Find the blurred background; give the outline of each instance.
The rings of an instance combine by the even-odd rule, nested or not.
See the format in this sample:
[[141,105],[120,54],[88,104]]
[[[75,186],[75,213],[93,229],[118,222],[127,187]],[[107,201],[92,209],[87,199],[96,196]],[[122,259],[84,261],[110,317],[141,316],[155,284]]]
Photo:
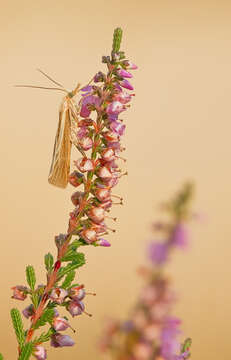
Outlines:
[[12,300],[10,286],[25,283],[24,270],[27,264],[34,264],[40,284],[44,282],[43,256],[47,251],[55,252],[54,235],[66,231],[68,214],[72,208],[70,200],[71,187],[63,191],[48,184],[47,180],[58,118],[58,108],[62,97],[61,93],[42,90],[13,88],[13,84],[50,84],[35,70],[39,67],[70,89],[74,88],[77,82],[85,83],[99,70],[105,70],[100,56],[110,54],[113,29],[120,25],[124,31],[122,49],[139,68],[134,74],[135,97],[131,108],[125,115],[127,130],[124,140],[129,176],[122,180],[116,191],[124,197],[124,206],[113,209],[113,214],[118,217],[117,232],[110,236],[112,248],[87,248],[87,265],[79,271],[79,280],[90,291],[95,291],[98,296],[86,298],[87,310],[94,314],[93,318],[82,316],[71,321],[77,331],[74,337],[77,347],[49,350],[49,359],[99,359],[103,356],[97,352],[95,347],[105,314],[115,317],[124,317],[142,285],[136,275],[136,267],[145,262],[144,249],[151,236],[151,222],[159,216],[158,204],[171,196],[185,180],[194,180],[197,188],[194,209],[202,213],[204,222],[192,224],[190,252],[177,254],[168,269],[181,299],[175,313],[183,319],[184,334],[193,338],[192,359],[230,360],[230,314],[231,293],[230,276],[231,226],[230,222],[231,202],[230,134],[231,44],[230,1],[197,0],[191,1],[126,1],[122,3],[108,0],[88,1],[8,1],[1,10],[0,35],[1,39],[1,129],[0,153],[1,157],[1,236],[0,269],[1,303],[0,312],[1,324],[0,349],[7,359],[16,359],[17,347],[8,312],[14,305],[24,309],[25,304]]

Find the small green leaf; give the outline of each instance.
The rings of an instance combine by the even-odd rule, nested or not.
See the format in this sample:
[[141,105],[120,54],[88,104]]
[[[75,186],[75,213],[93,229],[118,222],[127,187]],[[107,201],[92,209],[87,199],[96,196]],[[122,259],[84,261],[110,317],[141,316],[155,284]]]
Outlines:
[[192,344],[192,340],[191,338],[187,338],[182,345],[181,350],[182,354],[183,353],[187,351],[189,351],[190,348]]
[[45,255],[44,260],[46,269],[48,272],[52,270],[52,267],[54,263],[54,259],[51,253],[49,253]]
[[113,37],[113,41],[112,50],[113,52],[117,53],[119,52],[122,38],[122,29],[120,28],[116,28],[114,31]]
[[18,342],[21,348],[24,343],[25,338],[24,333],[23,324],[22,322],[21,315],[18,309],[14,308],[10,311],[13,325]]
[[23,346],[18,360],[29,360],[30,357],[32,353],[33,349],[33,343],[29,342],[30,343],[27,343]]
[[75,277],[75,271],[73,270],[69,272],[66,276],[66,277],[61,286],[61,288],[66,289],[70,286]]
[[78,263],[80,261],[82,261],[82,255],[84,254],[80,253],[75,252],[77,251],[71,250],[62,258],[62,261],[72,261]]
[[84,265],[85,263],[85,255],[82,253],[77,253],[78,255],[78,260],[72,262],[67,265],[66,266],[59,269],[58,276],[57,280],[60,280],[63,276],[67,274],[71,271],[76,269]]
[[4,360],[3,356],[0,352],[0,360]]
[[51,335],[53,335],[56,331],[55,332],[54,328],[50,328],[45,334],[45,332],[41,334],[38,338],[35,338],[33,342],[35,346],[37,344],[46,342],[50,340]]
[[34,290],[35,285],[36,281],[35,271],[34,270],[33,266],[30,266],[30,265],[26,267],[26,274],[27,282],[31,289]]
[[40,297],[38,293],[34,293],[31,295],[31,299],[33,304],[36,310],[36,308],[37,308],[39,303]]
[[52,323],[52,321],[54,317],[54,309],[48,308],[46,308],[43,313],[34,326],[34,329],[38,329],[39,327],[43,326],[47,323]]

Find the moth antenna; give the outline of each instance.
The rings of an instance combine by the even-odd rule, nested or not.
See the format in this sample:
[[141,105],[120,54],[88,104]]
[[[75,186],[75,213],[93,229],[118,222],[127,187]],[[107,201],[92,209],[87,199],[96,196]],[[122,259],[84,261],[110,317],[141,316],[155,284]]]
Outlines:
[[68,93],[68,91],[63,88],[58,88],[44,87],[40,86],[26,85],[14,85],[14,87],[18,87],[31,88],[43,89],[48,90],[55,90],[62,91],[66,93]]
[[62,87],[63,88],[64,88],[63,85],[57,82],[53,79],[47,74],[43,71],[41,69],[37,69],[37,71],[38,71],[51,81],[55,84]]

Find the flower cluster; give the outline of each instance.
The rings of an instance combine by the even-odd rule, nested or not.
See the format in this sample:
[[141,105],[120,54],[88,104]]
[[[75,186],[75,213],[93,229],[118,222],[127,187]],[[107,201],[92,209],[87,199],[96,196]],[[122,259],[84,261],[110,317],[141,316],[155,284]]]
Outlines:
[[189,349],[192,341],[188,339],[181,345],[178,338],[181,333],[180,327],[181,321],[177,318],[171,315],[171,310],[176,298],[176,296],[172,288],[169,280],[164,271],[164,267],[169,259],[171,252],[176,248],[185,248],[188,241],[188,231],[186,223],[192,215],[189,208],[189,204],[191,197],[193,188],[191,184],[186,184],[184,188],[177,195],[174,199],[165,205],[165,208],[169,213],[171,217],[171,222],[158,222],[153,225],[156,235],[158,239],[151,242],[148,248],[148,258],[151,262],[151,266],[140,268],[140,274],[145,278],[145,284],[134,307],[128,320],[124,321],[119,321],[111,319],[106,325],[104,332],[100,340],[100,347],[101,351],[108,351],[112,354],[119,360],[184,360],[190,357]]
[[[57,307],[65,308],[73,317],[86,313],[83,300],[86,294],[84,284],[73,284],[76,269],[85,264],[85,255],[78,251],[80,246],[90,245],[107,247],[111,244],[105,237],[110,230],[114,232],[106,223],[107,219],[115,221],[116,219],[108,215],[113,204],[122,204],[122,198],[113,193],[113,189],[124,174],[120,168],[117,161],[125,160],[119,155],[124,149],[121,144],[121,138],[125,130],[125,125],[120,117],[121,113],[127,109],[134,94],[129,93],[124,89],[133,90],[133,86],[127,79],[132,77],[130,70],[138,68],[128,60],[120,49],[122,30],[118,27],[114,33],[113,44],[111,56],[104,56],[102,60],[107,66],[107,73],[98,72],[93,78],[88,85],[80,89],[82,97],[75,104],[77,116],[75,127],[71,128],[71,140],[81,154],[81,158],[74,162],[75,169],[69,174],[69,183],[75,188],[83,186],[81,191],[75,191],[71,197],[74,208],[70,215],[67,233],[55,236],[55,243],[57,247],[57,257],[56,262],[50,253],[45,255],[45,263],[47,274],[47,283],[35,287],[36,281],[35,272],[32,266],[27,266],[26,273],[28,286],[14,286],[12,298],[24,301],[29,295],[32,303],[22,311],[25,318],[30,319],[31,324],[28,330],[23,329],[20,313],[17,309],[12,309],[11,314],[19,346],[19,360],[28,360],[32,354],[38,360],[45,360],[48,354],[42,344],[48,340],[53,347],[73,346],[74,340],[69,336],[61,332],[71,327],[67,318],[60,315]],[[44,332],[39,336],[35,338],[35,331],[48,323],[49,327],[48,332]],[[67,95],[72,98],[72,92]]]

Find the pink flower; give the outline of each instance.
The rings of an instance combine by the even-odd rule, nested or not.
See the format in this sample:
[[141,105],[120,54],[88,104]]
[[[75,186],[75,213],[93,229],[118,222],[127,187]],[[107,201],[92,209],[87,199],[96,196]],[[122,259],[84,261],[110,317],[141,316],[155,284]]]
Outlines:
[[99,206],[103,208],[105,211],[110,209],[112,205],[112,201],[109,197],[109,199],[101,202]]
[[133,76],[131,73],[123,69],[119,69],[117,72],[118,75],[123,78],[132,78]]
[[120,122],[119,121],[115,121],[110,124],[110,129],[114,132],[120,136],[122,136],[124,134],[126,126]]
[[88,229],[86,229],[81,232],[81,236],[88,244],[92,244],[91,243],[96,241],[97,240],[97,236],[96,231],[90,228]]
[[23,301],[24,300],[26,299],[28,290],[27,287],[23,286],[22,286],[16,285],[18,286],[12,287],[13,293],[13,294],[12,298]]
[[37,360],[43,360],[47,359],[47,352],[45,348],[41,346],[36,346],[35,349],[34,356],[35,356]]
[[53,326],[56,331],[61,331],[65,330],[70,326],[68,322],[65,318],[58,317],[54,317],[53,322]]
[[138,66],[131,62],[132,61],[126,60],[122,63],[127,67],[125,68],[129,69],[134,70],[138,68]]
[[83,183],[84,175],[76,171],[72,172],[69,176],[69,183],[75,187],[76,187],[82,184]]
[[114,101],[108,105],[106,111],[109,114],[116,114],[116,115],[120,113],[125,110],[126,110],[125,106],[123,104],[118,101]]
[[80,301],[73,301],[68,305],[67,309],[70,313],[72,316],[73,317],[80,315],[81,315],[85,308],[84,304]]
[[51,338],[51,346],[55,347],[56,348],[58,347],[73,346],[75,343],[71,337],[67,335],[63,335],[58,333],[54,334],[53,334]]
[[126,104],[131,101],[132,96],[134,96],[134,93],[133,95],[126,93],[128,92],[122,91],[118,93],[114,96],[114,100],[121,102],[122,104]]
[[58,287],[53,289],[50,295],[50,299],[58,304],[62,304],[67,296],[68,296],[68,292],[65,289],[59,288]]
[[95,195],[99,201],[103,201],[104,202],[109,200],[110,202],[110,197],[111,193],[110,189],[106,188],[98,188],[97,190],[96,188]]
[[88,132],[88,130],[87,126],[83,125],[85,126],[81,126],[79,129],[77,133],[77,137],[80,139],[82,139],[87,136]]
[[80,113],[80,116],[85,118],[88,117],[93,109],[98,107],[100,105],[100,101],[99,97],[93,95],[89,95],[85,97],[84,98],[82,101],[82,105]]
[[102,167],[98,170],[98,175],[101,179],[105,179],[107,178],[109,179],[113,177],[111,176],[113,176],[111,172],[108,168],[109,167],[104,166]]
[[76,161],[74,161],[74,162],[76,166],[79,170],[79,171],[83,172],[92,171],[94,169],[94,165],[92,160],[87,158],[81,158]]
[[93,142],[91,138],[89,137],[83,137],[79,142],[80,145],[82,149],[86,151],[92,148],[93,144]]
[[115,157],[115,151],[111,148],[108,148],[104,149],[101,153],[102,159],[106,161],[107,163],[107,161],[111,161],[115,159],[116,155]]
[[76,191],[78,192],[73,193],[71,197],[71,200],[74,205],[77,206],[80,204],[84,196],[84,192]]
[[81,286],[76,286],[71,288],[69,291],[69,295],[73,300],[77,301],[82,300],[85,296],[85,290],[83,285],[79,285]]
[[104,213],[104,209],[100,207],[94,207],[90,209],[87,214],[88,216],[93,222],[98,223],[102,222],[104,219],[105,214]]
[[134,90],[133,86],[132,86],[128,80],[124,79],[125,80],[120,81],[120,85],[125,88],[130,90]]

